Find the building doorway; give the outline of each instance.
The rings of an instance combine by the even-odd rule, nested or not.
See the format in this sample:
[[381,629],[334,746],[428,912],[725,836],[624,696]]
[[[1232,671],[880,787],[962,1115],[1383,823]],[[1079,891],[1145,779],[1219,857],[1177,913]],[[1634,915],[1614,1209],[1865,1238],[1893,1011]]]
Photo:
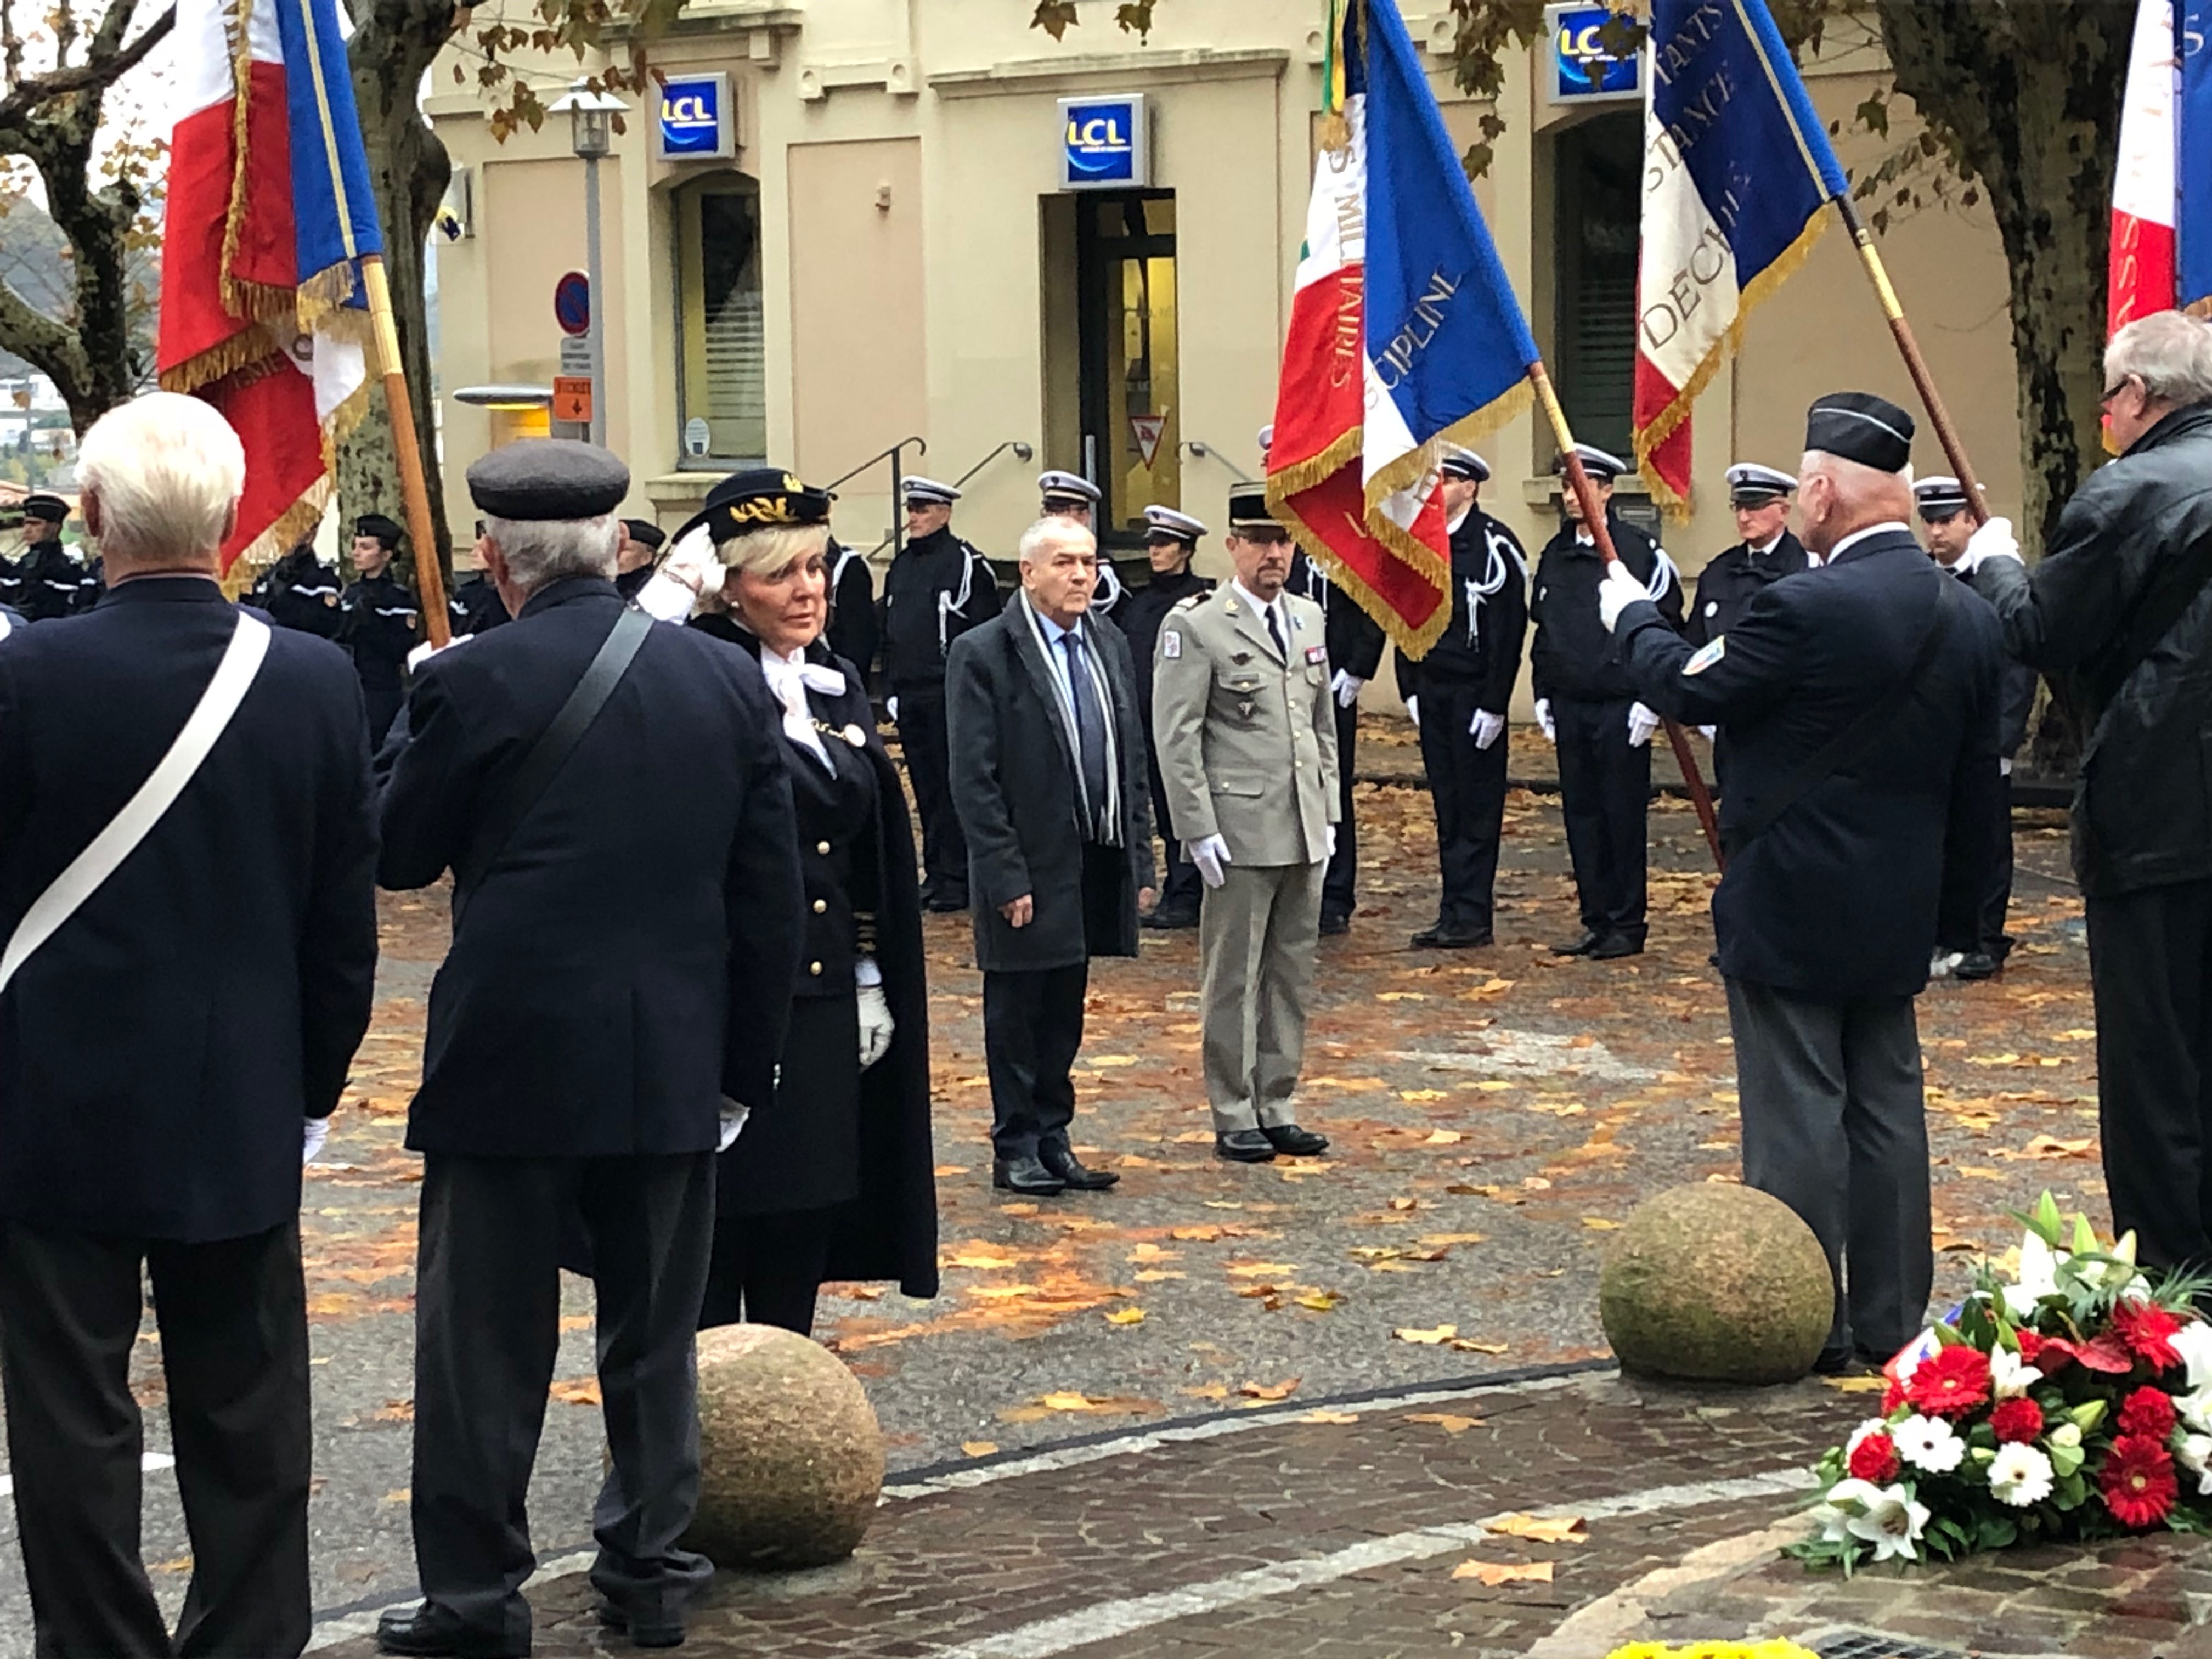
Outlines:
[[1170,191],[1088,192],[1075,198],[1076,307],[1080,467],[1104,493],[1098,518],[1102,550],[1133,550],[1143,545],[1146,505],[1180,506],[1180,400],[1174,193]]

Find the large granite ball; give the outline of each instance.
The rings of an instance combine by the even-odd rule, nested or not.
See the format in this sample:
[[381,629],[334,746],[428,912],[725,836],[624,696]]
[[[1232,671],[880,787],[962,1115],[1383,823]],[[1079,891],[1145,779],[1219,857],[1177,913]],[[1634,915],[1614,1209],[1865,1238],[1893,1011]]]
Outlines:
[[1625,1370],[1677,1378],[1765,1385],[1794,1380],[1808,1373],[1832,1324],[1835,1291],[1824,1252],[1811,1230],[1791,1209],[1770,1195],[1733,1183],[1698,1183],[1663,1191],[1639,1206],[1614,1237],[1601,1267],[1599,1310],[1605,1334]]
[[723,1568],[794,1569],[823,1566],[849,1556],[863,1538],[877,1505],[885,1471],[884,1445],[879,1424],[860,1382],[842,1362],[812,1340],[776,1328],[742,1323],[704,1331],[696,1339],[702,1485],[695,1521],[684,1542]]

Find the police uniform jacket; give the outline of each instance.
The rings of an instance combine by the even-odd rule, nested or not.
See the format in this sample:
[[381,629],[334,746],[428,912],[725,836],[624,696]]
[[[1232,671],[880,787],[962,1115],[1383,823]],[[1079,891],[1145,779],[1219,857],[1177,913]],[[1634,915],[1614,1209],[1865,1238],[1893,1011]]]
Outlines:
[[453,624],[454,632],[477,635],[505,624],[511,620],[504,601],[488,574],[481,573],[453,588],[451,604],[459,618]]
[[[2002,759],[2013,761],[2026,743],[2039,679],[2037,671],[2008,654],[2001,672],[1997,714],[1997,751]],[[1953,571],[1954,577],[1971,588],[1972,580],[1962,573]]]
[[[129,857],[28,960],[0,997],[0,1216],[44,1228],[192,1243],[243,1237],[276,1227],[298,1214],[302,1122],[335,1108],[369,1016],[377,945],[374,883],[376,843],[359,687],[343,654],[324,641],[273,629],[264,659],[235,715],[182,793]],[[206,690],[237,626],[237,613],[211,580],[179,576],[144,578],[118,586],[91,613],[12,634],[0,647],[0,937],[11,933],[31,903],[146,781]]]
[[[1826,568],[1764,588],[1726,635],[1695,653],[1652,605],[1639,603],[1625,610],[1618,625],[1636,696],[1654,709],[1688,724],[1722,724],[1729,734],[1729,787],[1720,805],[1721,829],[1731,854],[1712,907],[1723,975],[1829,1000],[1912,995],[1925,987],[1941,902],[1973,908],[1984,887],[1992,847],[1979,844],[1995,816],[1996,702],[2002,648],[1995,616],[1959,591],[1899,526],[1848,544]],[[1856,759],[1814,784],[1748,844],[1736,844],[1744,824],[1804,761],[1897,684],[1913,661],[1939,603],[1948,607],[1948,635],[1908,701]],[[1946,859],[1947,830],[1954,849],[1970,855]]]
[[1784,528],[1772,548],[1763,553],[1758,552],[1743,542],[1715,556],[1699,573],[1683,633],[1694,647],[1728,632],[1754,595],[1775,580],[1805,572],[1811,561],[1795,534]]
[[261,601],[273,623],[327,640],[337,637],[346,619],[339,605],[341,588],[337,572],[317,560],[311,548],[298,548],[287,554],[268,572]]
[[1159,631],[1169,612],[1185,599],[1210,593],[1216,584],[1187,569],[1179,574],[1154,575],[1145,587],[1131,591],[1112,617],[1127,640],[1135,679],[1139,710],[1149,735],[1152,714],[1154,659]]
[[[754,662],[742,651],[689,628],[655,625],[605,707],[478,883],[456,891],[454,939],[432,988],[422,1084],[411,1108],[407,1144],[418,1151],[538,1158],[692,1153],[715,1149],[722,1095],[765,1112],[787,1024],[801,931],[799,861],[777,714]],[[408,708],[409,741],[388,750],[380,880],[392,890],[420,889],[467,862],[479,827],[583,674],[624,607],[611,580],[587,577],[556,581],[532,596],[514,623],[430,659],[419,670]]]
[[[1579,539],[1577,525],[1568,524],[1544,546],[1534,574],[1530,615],[1534,631],[1530,653],[1533,691],[1538,700],[1558,698],[1590,702],[1636,701],[1640,696],[1619,654],[1616,639],[1603,628],[1596,596],[1604,579],[1605,563],[1594,544]],[[1608,523],[1614,547],[1627,571],[1649,586],[1665,556],[1651,538],[1608,511]],[[1670,562],[1654,609],[1670,628],[1680,629],[1683,615],[1682,592]]]
[[947,654],[954,640],[999,613],[1002,602],[993,570],[982,554],[945,527],[908,543],[894,557],[885,573],[882,642],[884,683],[892,695],[942,689],[945,682]]
[[399,686],[406,657],[418,641],[419,608],[414,595],[389,574],[358,579],[344,589],[340,600],[344,619],[342,640],[351,653],[366,689]]
[[[1112,732],[1118,766],[1113,778],[1122,867],[1111,937],[1095,937],[1086,925],[1084,857],[1092,837],[1080,817],[1077,742],[1062,714],[1058,683],[1030,620],[1027,599],[1018,598],[995,617],[956,641],[946,682],[953,803],[967,842],[976,963],[985,972],[1039,970],[1074,965],[1093,957],[1138,955],[1137,894],[1154,883],[1145,758],[1127,643],[1113,626],[1086,616],[1080,630],[1109,690],[1110,705],[1099,711]],[[1018,930],[1006,921],[999,908],[1026,893],[1034,900],[1034,918]]]
[[83,567],[70,556],[59,540],[52,538],[29,550],[17,564],[18,593],[14,602],[27,618],[35,623],[70,615],[80,609],[87,575]]
[[1325,622],[1325,642],[1333,672],[1338,669],[1364,681],[1372,679],[1379,670],[1386,637],[1381,626],[1329,580],[1301,549],[1295,552],[1284,591],[1310,600],[1322,610]]
[[1185,843],[1218,834],[1237,866],[1261,867],[1317,863],[1328,856],[1327,826],[1339,819],[1336,736],[1324,619],[1318,605],[1285,590],[1281,598],[1288,657],[1277,650],[1265,622],[1234,582],[1175,606],[1162,628],[1155,659],[1153,726],[1169,818]]
[[882,632],[875,603],[873,579],[866,555],[859,549],[843,546],[833,538],[829,545],[830,611],[825,635],[830,650],[856,670],[855,683],[864,688],[874,666]]
[[1448,685],[1474,688],[1480,708],[1501,716],[1507,712],[1520,669],[1528,619],[1527,571],[1523,552],[1510,529],[1476,507],[1468,512],[1451,537],[1451,617],[1444,632],[1419,662],[1398,653],[1395,681],[1401,697],[1417,696],[1428,686]]

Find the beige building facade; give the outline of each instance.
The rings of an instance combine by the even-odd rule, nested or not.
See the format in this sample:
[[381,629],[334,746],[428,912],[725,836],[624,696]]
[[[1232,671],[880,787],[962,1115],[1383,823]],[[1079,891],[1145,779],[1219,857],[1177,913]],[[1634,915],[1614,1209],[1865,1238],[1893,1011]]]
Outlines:
[[[694,0],[650,52],[673,94],[706,76],[726,91],[732,155],[662,160],[656,111],[633,112],[602,169],[607,437],[638,480],[628,512],[676,524],[724,471],[766,461],[837,487],[840,538],[886,556],[894,519],[890,447],[906,471],[964,483],[955,527],[991,554],[1006,555],[1036,508],[1034,475],[1048,465],[1087,473],[1108,492],[1108,536],[1138,574],[1142,507],[1164,501],[1219,526],[1230,484],[1261,471],[1255,431],[1269,419],[1310,185],[1323,49],[1320,6],[1303,0],[1162,0],[1149,42],[1120,33],[1109,0],[1088,0],[1060,44],[1029,26],[1029,0]],[[1581,438],[1626,452],[1642,105],[1554,101],[1548,46],[1513,64],[1497,111],[1507,125],[1477,196]],[[426,104],[459,171],[453,200],[463,234],[438,252],[447,507],[457,526],[471,521],[462,469],[513,427],[509,416],[451,401],[455,389],[489,383],[550,384],[561,368],[554,286],[586,263],[582,171],[562,117],[497,143],[478,98],[456,90]],[[1834,230],[1745,329],[1741,351],[1698,399],[1691,515],[1662,534],[1686,574],[1735,540],[1721,472],[1739,458],[1794,469],[1812,396],[1855,386],[1917,407],[1845,236]],[[1986,212],[1934,209],[1894,222],[1882,250],[1997,511],[2016,511],[2021,483],[2005,264]],[[1525,416],[1481,445],[1495,471],[1484,500],[1534,551],[1556,526],[1552,437]],[[1067,111],[1141,93],[1150,176],[1140,186],[1069,189]],[[1843,125],[1845,165],[1874,161],[1912,129],[1854,143],[1849,117],[1881,75],[1864,48],[1813,65],[1814,101]],[[1448,52],[1455,24],[1443,0],[1403,0],[1454,137],[1471,143],[1486,110],[1453,88]],[[548,102],[575,68],[564,58],[529,75]],[[1922,472],[1948,471],[1924,425],[1914,459]],[[1225,569],[1215,538],[1200,564]]]

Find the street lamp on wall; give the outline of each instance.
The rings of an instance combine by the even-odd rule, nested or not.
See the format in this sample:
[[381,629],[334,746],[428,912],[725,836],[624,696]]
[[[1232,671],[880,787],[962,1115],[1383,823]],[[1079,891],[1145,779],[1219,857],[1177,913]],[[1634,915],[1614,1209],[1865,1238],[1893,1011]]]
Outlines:
[[627,112],[629,106],[609,93],[592,90],[587,77],[579,77],[550,107],[550,113],[568,113],[572,123],[572,150],[585,162],[587,270],[590,294],[589,340],[592,396],[590,441],[603,447],[605,441],[607,386],[605,360],[605,319],[607,303],[603,281],[599,164],[611,153],[613,118]]
[[612,94],[592,88],[588,77],[580,77],[572,82],[569,90],[551,106],[550,113],[568,113],[572,123],[572,150],[577,157],[595,162],[611,153],[612,117],[627,112],[629,106]]

